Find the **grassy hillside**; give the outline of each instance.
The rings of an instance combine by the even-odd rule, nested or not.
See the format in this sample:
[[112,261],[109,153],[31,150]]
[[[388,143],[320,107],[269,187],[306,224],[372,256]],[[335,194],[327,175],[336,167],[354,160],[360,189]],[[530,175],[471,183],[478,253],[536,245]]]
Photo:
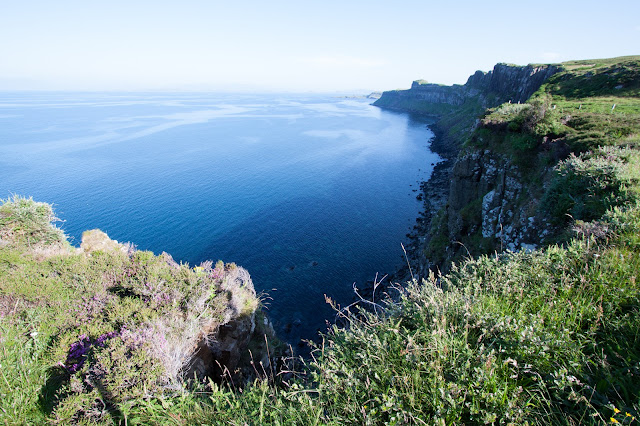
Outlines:
[[107,421],[113,416],[124,418],[130,405],[138,405],[150,396],[175,395],[182,391],[199,339],[231,320],[253,315],[259,303],[252,288],[241,279],[243,271],[232,264],[206,262],[195,268],[176,263],[169,255],[134,250],[131,246],[118,244],[99,231],[89,231],[84,234],[81,249],[71,247],[62,232],[51,224],[55,219],[50,205],[15,196],[0,206],[0,372],[0,422],[12,424],[51,421],[63,423]]
[[[359,313],[339,312],[346,327],[333,327],[307,360],[280,359],[278,364],[254,357],[252,382],[225,374],[223,381],[189,382],[183,373],[185,354],[199,338],[193,330],[214,329],[229,316],[251,313],[258,302],[251,291],[231,287],[239,274],[233,265],[207,263],[195,268],[112,242],[88,239],[83,251],[71,247],[51,222],[55,218],[48,205],[17,197],[4,202],[0,211],[0,423],[11,424],[349,424],[637,424],[640,413],[640,179],[638,79],[639,57],[597,61],[577,61],[565,64],[566,69],[549,80],[525,105],[505,104],[487,112],[465,150],[490,150],[505,155],[523,169],[523,182],[537,190],[539,212],[552,220],[562,238],[537,251],[483,255],[458,261],[447,275],[402,284],[399,297]],[[269,339],[262,347],[272,352]]]
[[[400,300],[386,304],[373,314],[346,317],[349,329],[334,329],[316,349],[313,360],[293,371],[264,369],[258,380],[240,392],[233,382],[186,386],[185,382],[168,380],[167,365],[158,349],[167,344],[159,335],[160,325],[181,330],[175,337],[185,338],[185,320],[201,317],[206,308],[220,319],[225,305],[209,302],[197,312],[187,308],[207,285],[219,289],[220,281],[210,277],[216,269],[191,269],[187,265],[169,266],[166,259],[143,252],[119,253],[94,252],[90,257],[62,252],[44,254],[33,244],[44,239],[64,245],[54,228],[31,231],[21,226],[7,245],[7,211],[28,208],[50,218],[48,207],[25,200],[13,200],[3,205],[3,247],[0,256],[2,302],[0,370],[0,418],[3,423],[197,424],[447,424],[460,423],[567,424],[634,423],[640,409],[640,290],[637,282],[640,269],[640,204],[630,204],[612,209],[600,220],[575,226],[575,236],[566,246],[553,246],[538,252],[483,257],[465,262],[441,279],[407,284]],[[163,292],[144,291],[148,282],[166,286]],[[119,273],[132,277],[112,287]],[[170,315],[181,305],[182,316]]]
[[[610,207],[632,202],[640,196],[638,181],[640,174],[640,57],[625,57],[605,60],[573,61],[562,65],[563,70],[553,76],[524,104],[507,103],[487,110],[481,118],[478,128],[468,138],[462,153],[487,151],[501,156],[518,168],[527,196],[513,201],[514,210],[528,211],[526,215],[548,223],[542,243],[565,242],[569,235],[564,231],[575,220],[591,221],[600,217]],[[431,258],[439,258],[452,239],[459,242],[455,259],[459,261],[468,251],[474,255],[491,253],[501,247],[500,238],[483,238],[481,231],[482,217],[480,213],[482,198],[459,213],[465,222],[464,229],[476,229],[471,233],[452,237],[447,226],[447,216],[452,212],[441,212],[433,223],[431,244],[426,251]]]

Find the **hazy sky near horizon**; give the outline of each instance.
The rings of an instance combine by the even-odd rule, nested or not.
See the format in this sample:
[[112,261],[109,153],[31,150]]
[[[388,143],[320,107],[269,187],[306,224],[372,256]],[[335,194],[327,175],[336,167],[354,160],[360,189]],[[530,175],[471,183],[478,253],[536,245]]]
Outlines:
[[184,0],[180,1],[112,0],[107,2],[66,0],[55,1],[33,0],[13,1],[3,0],[0,14],[0,90],[188,90],[263,91],[330,91],[383,90],[408,87],[412,80],[420,78],[443,84],[463,83],[477,69],[488,71],[498,62],[524,64],[640,54],[640,4],[639,0],[583,1],[539,0],[534,2],[506,1],[416,1],[402,0],[248,1]]

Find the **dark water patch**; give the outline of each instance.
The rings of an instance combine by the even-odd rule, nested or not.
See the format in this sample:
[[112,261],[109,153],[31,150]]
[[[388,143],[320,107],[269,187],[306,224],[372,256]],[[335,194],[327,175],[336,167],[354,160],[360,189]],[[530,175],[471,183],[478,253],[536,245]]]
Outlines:
[[351,301],[352,284],[372,280],[377,272],[387,273],[403,263],[401,246],[422,206],[412,191],[418,182],[427,179],[439,157],[426,149],[430,139],[429,120],[381,110],[360,100],[342,100],[320,95],[102,94],[13,94],[11,98],[0,98],[1,129],[0,140],[0,195],[4,198],[13,193],[33,196],[37,200],[54,203],[67,233],[78,243],[83,230],[100,228],[119,241],[132,241],[141,249],[171,253],[176,260],[194,264],[207,259],[235,262],[249,270],[258,291],[268,292],[270,299],[265,301],[278,331],[294,344],[300,338],[311,338],[334,314],[324,301],[324,293],[345,305]]

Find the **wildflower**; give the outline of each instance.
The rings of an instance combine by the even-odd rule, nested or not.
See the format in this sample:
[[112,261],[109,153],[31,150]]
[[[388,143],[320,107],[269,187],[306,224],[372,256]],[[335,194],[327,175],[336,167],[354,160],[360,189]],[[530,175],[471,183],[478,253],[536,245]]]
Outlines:
[[615,414],[621,413],[620,412],[620,410],[618,408],[614,407],[613,410]]
[[86,334],[82,334],[77,341],[70,346],[65,364],[66,368],[73,374],[83,367],[85,361],[88,353],[94,344],[103,347],[106,340],[114,337],[119,334],[113,331],[101,335],[93,343],[91,340]]
[[615,424],[619,423],[615,418],[611,417],[610,419],[611,423],[615,423]]

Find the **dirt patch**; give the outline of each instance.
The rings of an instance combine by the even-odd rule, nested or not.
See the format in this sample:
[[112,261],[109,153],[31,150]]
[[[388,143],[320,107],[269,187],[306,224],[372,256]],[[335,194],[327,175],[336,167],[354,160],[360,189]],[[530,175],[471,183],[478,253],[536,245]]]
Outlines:
[[12,295],[0,295],[0,318],[7,316],[12,316],[19,312],[22,309],[26,308],[30,308],[41,305],[41,303],[36,302]]

